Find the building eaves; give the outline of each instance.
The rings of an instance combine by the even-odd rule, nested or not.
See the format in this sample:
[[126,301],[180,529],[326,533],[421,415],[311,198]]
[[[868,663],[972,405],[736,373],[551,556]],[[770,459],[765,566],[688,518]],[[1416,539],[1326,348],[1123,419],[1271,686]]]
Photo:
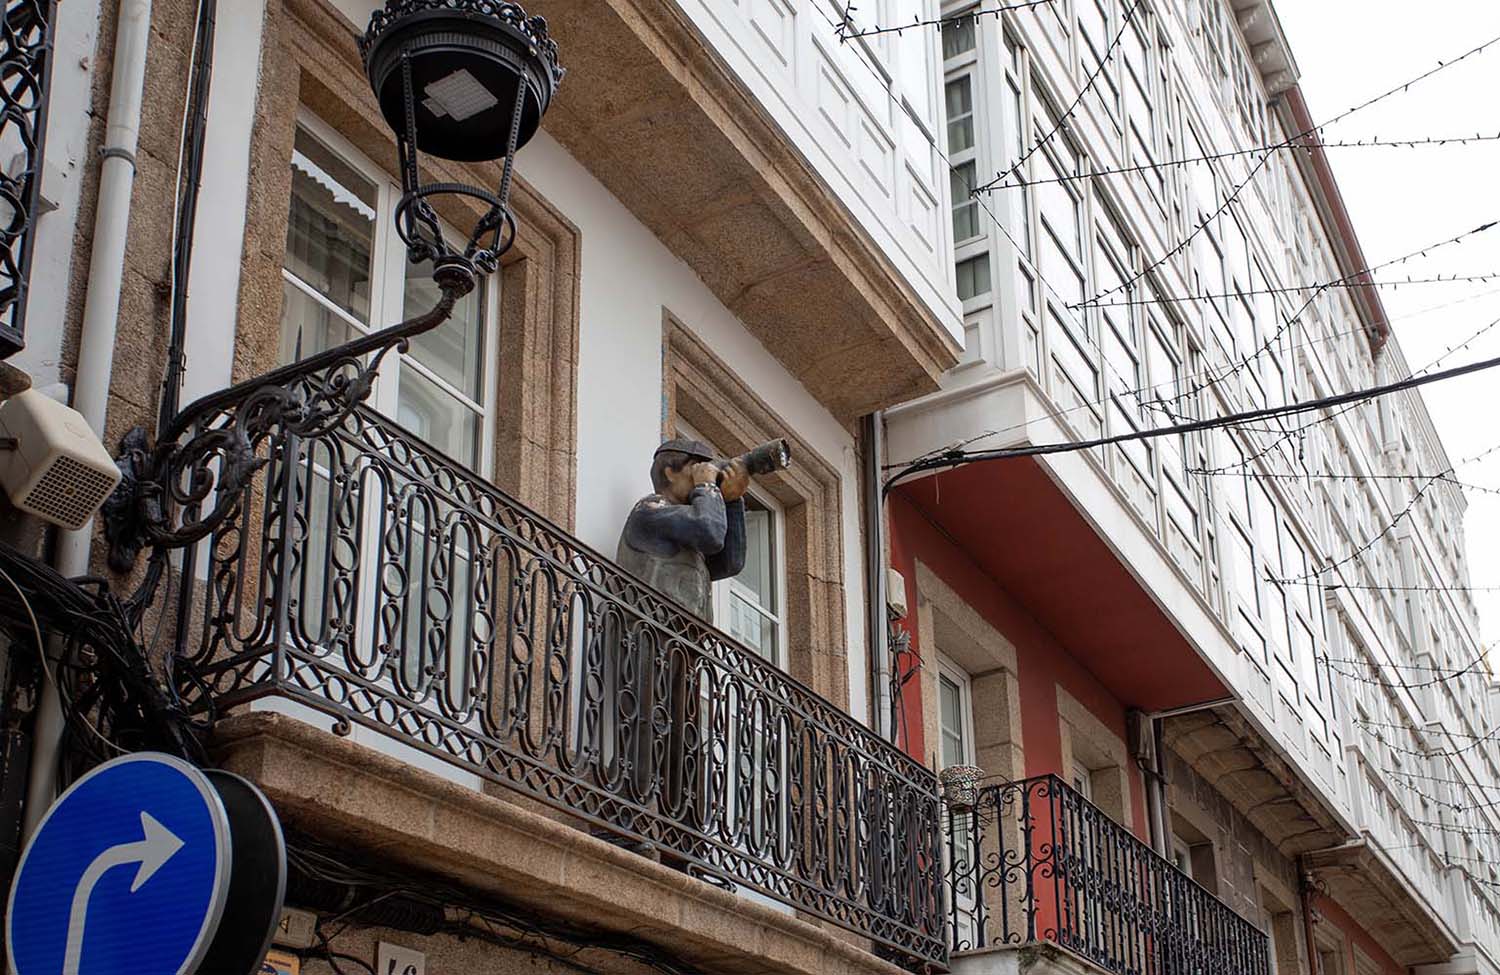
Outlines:
[[1232,0],[1231,6],[1250,53],[1252,61],[1259,73],[1268,95],[1273,98],[1296,83],[1300,74],[1280,21],[1270,0]]
[[[1342,279],[1364,285],[1349,290],[1364,327],[1373,357],[1378,355],[1390,337],[1389,319],[1379,292],[1367,270],[1368,264],[1324,149],[1314,140],[1308,140],[1308,151],[1292,153],[1323,224]],[[1292,85],[1275,104],[1286,131],[1293,133],[1308,132],[1316,127],[1300,86]]]

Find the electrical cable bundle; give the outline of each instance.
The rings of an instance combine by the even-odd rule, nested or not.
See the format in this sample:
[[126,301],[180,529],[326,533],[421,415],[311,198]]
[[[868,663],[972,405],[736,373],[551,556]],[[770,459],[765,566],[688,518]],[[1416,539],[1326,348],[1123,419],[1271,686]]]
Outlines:
[[[70,743],[88,766],[131,750],[159,750],[202,764],[206,757],[200,738],[201,732],[174,695],[153,671],[143,646],[135,637],[145,606],[121,602],[98,577],[68,579],[44,563],[4,544],[0,544],[0,623],[11,635],[14,653],[32,643],[43,679],[55,685],[63,706]],[[57,657],[48,653],[44,633],[57,637],[63,650]]]

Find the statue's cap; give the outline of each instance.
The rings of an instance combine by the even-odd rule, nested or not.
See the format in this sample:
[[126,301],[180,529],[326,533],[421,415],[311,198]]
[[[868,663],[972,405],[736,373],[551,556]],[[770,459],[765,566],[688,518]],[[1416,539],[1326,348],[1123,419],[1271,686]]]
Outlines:
[[656,450],[653,456],[659,455],[665,452],[677,452],[685,454],[694,459],[707,461],[714,459],[715,454],[711,447],[704,442],[691,438],[679,437],[664,441]]

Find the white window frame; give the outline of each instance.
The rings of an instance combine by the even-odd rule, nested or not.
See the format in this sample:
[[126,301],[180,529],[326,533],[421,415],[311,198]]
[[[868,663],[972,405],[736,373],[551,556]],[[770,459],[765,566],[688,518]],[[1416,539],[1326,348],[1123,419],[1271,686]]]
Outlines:
[[[945,655],[938,653],[938,675],[940,681],[945,680],[954,685],[958,691],[959,706],[961,711],[959,731],[961,735],[959,764],[975,765],[977,761],[974,746],[972,679],[965,670]],[[944,733],[941,711],[941,693],[939,693],[939,743],[938,762],[942,763],[941,737]]]
[[[333,127],[304,108],[298,111],[296,124],[376,187],[376,215],[371,266],[370,320],[366,325],[310,288],[283,267],[282,279],[326,308],[360,334],[389,326],[423,310],[405,308],[406,249],[396,232],[393,213],[402,191],[396,179],[371,161]],[[497,414],[497,386],[500,292],[498,276],[493,276],[483,283],[483,333],[481,339],[483,366],[479,381],[479,401],[451,385],[414,358],[410,352],[386,357],[374,382],[370,402],[374,408],[395,421],[402,370],[409,368],[480,416],[479,437],[474,470],[483,477],[492,471]],[[452,228],[444,225],[445,232],[452,233]]]
[[[971,162],[975,170],[975,185],[983,184],[990,170],[985,145],[987,137],[988,93],[980,58],[988,34],[975,23],[974,47],[943,61],[943,127],[945,143],[948,127],[946,90],[949,84],[962,80],[968,82],[971,103],[969,116],[973,132],[973,145],[967,149],[957,150],[947,145],[950,171]],[[988,215],[981,201],[969,200],[967,204],[975,215],[976,233],[961,240],[954,238],[954,267],[973,261],[986,261],[988,265],[988,287],[961,301],[965,316],[995,305],[998,281],[993,261],[992,233],[988,225]],[[949,225],[951,230],[953,212],[966,203],[955,199],[950,201]]]
[[772,584],[776,607],[769,611],[757,602],[747,588],[735,576],[713,582],[711,596],[715,626],[728,632],[728,622],[732,596],[737,594],[741,600],[774,624],[775,639],[773,648],[774,658],[767,662],[785,670],[788,661],[786,605],[785,511],[780,502],[753,484],[746,494],[770,513],[772,526],[771,536]]

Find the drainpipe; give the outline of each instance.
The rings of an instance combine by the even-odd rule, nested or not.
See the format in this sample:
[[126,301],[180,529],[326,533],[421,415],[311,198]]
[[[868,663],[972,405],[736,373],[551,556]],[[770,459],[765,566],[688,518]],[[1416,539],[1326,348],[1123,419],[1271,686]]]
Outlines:
[[1136,743],[1137,763],[1142,772],[1147,810],[1147,824],[1151,847],[1161,856],[1170,857],[1170,837],[1163,752],[1164,745],[1161,719],[1145,712],[1132,712],[1132,734],[1140,740]]
[[1162,855],[1170,858],[1170,810],[1166,792],[1166,776],[1164,736],[1164,719],[1236,703],[1238,699],[1233,696],[1152,712],[1139,712],[1136,735],[1150,735],[1149,760],[1143,758],[1139,761],[1146,787],[1148,822],[1153,848]]
[[1311,875],[1305,867],[1300,856],[1296,862],[1299,873],[1299,889],[1302,911],[1309,975],[1323,975],[1315,937],[1315,921],[1313,901],[1313,887]]
[[[104,433],[113,362],[141,114],[151,15],[151,0],[120,0],[117,12],[116,39],[96,209],[72,404],[102,440]],[[29,838],[56,793],[59,751],[65,721],[55,689],[44,680],[36,719],[32,757],[23,822],[23,836]],[[93,522],[78,531],[60,532],[54,566],[67,578],[87,574]]]
[[872,685],[868,703],[871,713],[871,725],[878,735],[890,740],[893,734],[890,719],[891,691],[884,540],[884,498],[882,488],[882,469],[884,461],[883,412],[876,411],[861,418],[864,468],[863,476],[865,536],[867,643],[870,661],[869,670]]

